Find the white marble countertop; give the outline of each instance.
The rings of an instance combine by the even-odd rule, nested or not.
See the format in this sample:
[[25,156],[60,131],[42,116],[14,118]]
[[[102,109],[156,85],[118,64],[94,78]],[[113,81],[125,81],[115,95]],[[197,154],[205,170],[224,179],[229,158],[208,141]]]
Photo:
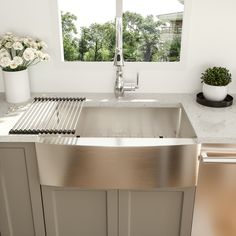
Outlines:
[[[190,94],[136,94],[138,93],[128,94],[123,99],[117,100],[113,94],[70,94],[55,94],[58,96],[73,96],[86,97],[87,99],[86,106],[126,106],[137,107],[141,106],[152,107],[167,107],[178,106],[182,104],[194,128],[197,135],[197,141],[200,143],[216,142],[217,143],[236,143],[236,104],[226,108],[214,108],[206,107],[196,103],[195,99],[196,95]],[[14,110],[9,110],[9,105],[5,102],[3,94],[0,94],[0,142],[35,142],[38,140],[38,136],[34,135],[8,135],[9,130],[11,129],[23,113],[25,107]],[[44,95],[49,96],[53,94],[34,94],[34,96],[40,96]]]

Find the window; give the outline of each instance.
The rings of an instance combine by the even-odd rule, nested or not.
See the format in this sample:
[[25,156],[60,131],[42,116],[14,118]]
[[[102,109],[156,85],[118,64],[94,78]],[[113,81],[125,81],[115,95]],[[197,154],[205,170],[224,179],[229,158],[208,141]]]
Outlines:
[[125,0],[58,0],[61,14],[64,56],[64,61],[113,61],[115,50],[115,14],[123,10],[123,41],[124,57],[125,61],[138,62],[174,62],[180,60],[181,42],[184,6],[184,0],[147,0],[143,1]]

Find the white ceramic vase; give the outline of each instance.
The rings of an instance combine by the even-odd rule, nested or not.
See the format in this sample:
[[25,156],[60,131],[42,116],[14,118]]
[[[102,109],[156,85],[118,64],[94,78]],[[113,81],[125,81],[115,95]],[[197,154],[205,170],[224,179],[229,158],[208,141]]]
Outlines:
[[27,102],[30,98],[30,86],[28,73],[28,69],[20,71],[18,71],[12,72],[14,71],[3,71],[4,86],[5,90],[6,101],[10,103],[23,103]]
[[207,100],[214,101],[222,101],[226,98],[228,91],[228,86],[214,86],[203,83],[202,91],[204,96]]

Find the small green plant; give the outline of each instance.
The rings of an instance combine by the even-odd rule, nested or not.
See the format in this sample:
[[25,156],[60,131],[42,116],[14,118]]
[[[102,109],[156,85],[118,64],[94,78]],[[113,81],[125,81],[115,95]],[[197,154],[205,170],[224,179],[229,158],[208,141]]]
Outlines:
[[221,67],[211,67],[213,68],[208,68],[203,74],[202,72],[201,82],[209,85],[216,86],[224,86],[228,85],[231,81],[231,74],[228,69]]

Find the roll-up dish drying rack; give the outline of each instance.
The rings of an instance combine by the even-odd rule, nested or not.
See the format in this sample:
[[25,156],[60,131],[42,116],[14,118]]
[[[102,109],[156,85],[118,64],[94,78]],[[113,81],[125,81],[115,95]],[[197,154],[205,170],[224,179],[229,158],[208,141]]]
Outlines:
[[71,135],[75,135],[76,129],[83,106],[83,105],[87,98],[73,97],[35,97],[33,101],[29,107],[12,129],[9,132],[9,134],[31,134],[35,135],[39,134],[54,135],[58,134]]

